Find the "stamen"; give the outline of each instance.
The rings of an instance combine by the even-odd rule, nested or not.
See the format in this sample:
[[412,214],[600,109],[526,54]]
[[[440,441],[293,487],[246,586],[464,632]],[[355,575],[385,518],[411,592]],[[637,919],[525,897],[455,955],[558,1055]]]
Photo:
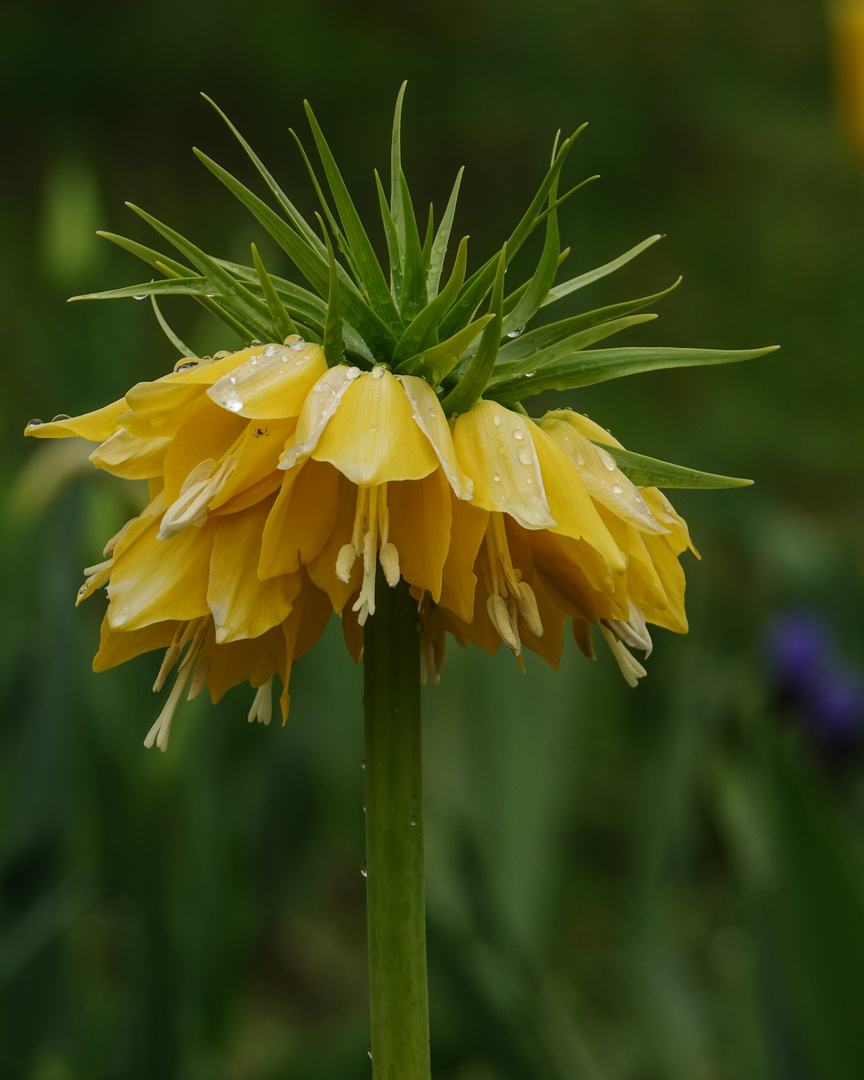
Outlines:
[[189,474],[184,482],[179,496],[164,513],[157,538],[164,541],[175,533],[191,525],[201,526],[206,522],[209,512],[209,505],[218,493],[225,485],[233,473],[237,465],[237,459],[232,455],[227,455],[217,469],[215,459],[206,459],[197,465]]
[[[343,545],[337,557],[336,574],[341,581],[348,582],[356,559],[362,556],[364,565],[363,580],[360,593],[352,609],[358,613],[358,623],[362,627],[369,615],[374,614],[375,604],[376,561],[379,561],[389,586],[395,587],[401,576],[399,556],[396,547],[389,540],[389,510],[386,499],[386,483],[369,487],[358,487],[357,499],[351,544]],[[380,554],[378,548],[380,534]]]
[[353,544],[346,544],[341,547],[337,557],[336,568],[336,573],[338,579],[345,583],[349,583],[352,570],[358,556]]
[[432,636],[424,628],[420,635],[420,680],[422,685],[430,685],[437,686],[440,681],[440,674],[443,667],[446,653],[446,641],[443,636],[439,639]]
[[190,672],[188,667],[183,666],[180,670],[170,694],[162,710],[144,740],[144,746],[149,749],[155,743],[163,753],[167,750],[171,727],[176,709],[188,681]]
[[268,727],[272,717],[272,676],[263,685],[258,688],[251,708],[248,715],[248,722],[252,723],[254,719]]
[[519,658],[521,651],[521,643],[517,619],[521,616],[532,635],[536,637],[542,636],[543,628],[535,595],[530,586],[521,580],[521,572],[513,566],[509,550],[503,516],[499,513],[492,513],[485,537],[487,547],[480,564],[488,593],[487,610],[493,624],[504,642]]
[[629,607],[629,616],[627,620],[600,620],[617,638],[631,647],[643,650],[646,658],[650,655],[653,648],[653,643],[642,610],[633,600],[628,597]]
[[600,629],[616,660],[623,676],[628,684],[635,688],[639,679],[647,675],[647,671],[632,655],[613,632],[601,624]]

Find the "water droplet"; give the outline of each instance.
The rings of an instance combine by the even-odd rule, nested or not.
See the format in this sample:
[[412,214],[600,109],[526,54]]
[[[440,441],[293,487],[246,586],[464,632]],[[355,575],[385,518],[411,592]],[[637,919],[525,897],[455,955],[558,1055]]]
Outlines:
[[494,421],[495,427],[500,426],[501,422],[500,416],[496,414],[495,414],[493,419]]
[[58,414],[52,418],[52,423],[56,423],[72,419],[69,414]]
[[231,412],[235,413],[239,412],[243,408],[243,404],[241,400],[235,397],[236,398],[225,399],[220,402],[220,406]]
[[384,376],[385,369],[381,364],[372,369],[372,375],[373,379],[378,380]]
[[265,349],[263,355],[265,357],[271,357],[276,355],[280,350],[280,346],[273,344],[269,344]]
[[263,343],[257,339],[253,339],[250,343],[250,347],[255,348],[262,346]]
[[198,360],[190,359],[180,360],[175,366],[174,373],[189,370],[198,366]]
[[412,814],[408,823],[412,826],[416,826],[418,822],[418,818],[417,814]]
[[525,328],[524,324],[520,326],[509,332],[508,331],[507,337],[512,339],[517,337],[521,335]]
[[364,858],[361,868],[361,873],[364,878],[368,878],[368,874],[366,861]]
[[578,466],[584,466],[585,463],[583,454],[577,450],[575,453],[575,460]]
[[533,461],[533,455],[530,449],[526,446],[519,450],[518,457],[520,462],[525,465],[530,465]]
[[532,485],[534,481],[533,482],[533,478],[527,476],[526,481],[527,485]]
[[360,767],[365,770],[366,766],[366,763],[365,758],[361,761],[361,765]]
[[611,454],[599,447],[597,451],[605,467],[611,472],[617,471],[617,466],[615,461]]
[[346,374],[346,378],[348,381],[352,381],[359,377],[362,371],[357,367],[350,367]]
[[495,473],[494,475],[493,473],[493,481],[498,482],[500,482],[501,478],[500,474],[499,473]]
[[27,425],[27,428],[42,426],[44,423],[44,421],[38,418],[34,418],[29,421]]
[[236,384],[236,377],[232,375],[233,376],[229,376],[229,381],[231,385]]
[[258,362],[258,356],[254,356],[252,357],[251,357],[249,362],[251,366],[257,366]]
[[147,298],[146,294],[138,294],[133,296],[134,299],[140,301],[144,300]]
[[433,406],[428,409],[428,413],[430,417],[436,415],[437,411]]
[[369,1058],[372,1059],[372,1047],[370,1043],[367,1049],[367,1050],[367,1051]]
[[231,350],[221,350],[216,352],[213,357],[214,360],[219,360],[231,355],[232,355]]
[[87,591],[87,587],[86,583],[79,588],[78,593],[79,597],[80,596]]
[[531,378],[535,376],[536,375],[536,371],[530,371],[532,372],[528,372],[525,374],[525,378]]
[[518,441],[521,441],[524,437],[524,433],[519,428],[513,432],[513,438]]

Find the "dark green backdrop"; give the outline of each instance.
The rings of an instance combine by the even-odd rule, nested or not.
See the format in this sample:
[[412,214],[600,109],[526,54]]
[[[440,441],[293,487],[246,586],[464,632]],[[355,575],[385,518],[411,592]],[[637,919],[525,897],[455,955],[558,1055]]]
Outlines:
[[[194,143],[247,178],[241,152],[197,91],[206,90],[235,120],[304,211],[313,204],[288,128],[303,126],[302,98],[310,97],[363,212],[375,214],[372,167],[386,168],[389,119],[399,83],[407,76],[405,161],[416,199],[442,207],[459,164],[467,167],[456,231],[470,233],[474,261],[488,256],[520,214],[542,174],[556,129],[591,121],[567,167],[573,180],[601,172],[562,212],[570,275],[609,259],[656,231],[667,239],[585,296],[590,307],[655,291],[685,275],[640,342],[735,348],[780,343],[783,351],[745,366],[645,375],[570,396],[636,451],[758,481],[752,490],[677,494],[704,561],[687,558],[691,635],[658,634],[647,680],[630,692],[607,655],[590,665],[569,645],[560,673],[451,649],[440,687],[426,692],[429,923],[434,1068],[442,1080],[859,1080],[864,1059],[864,793],[854,733],[841,752],[826,750],[824,716],[781,703],[765,657],[770,626],[802,609],[824,620],[847,680],[863,667],[864,514],[861,497],[864,310],[864,165],[845,147],[835,116],[826,11],[814,0],[481,0],[266,3],[183,0],[132,5],[7,0],[0,13],[2,378],[3,618],[0,629],[0,1075],[18,1080],[350,1080],[367,1076],[360,681],[335,628],[296,669],[288,727],[246,726],[247,690],[183,708],[166,756],[140,746],[155,713],[152,657],[98,677],[89,670],[98,637],[99,599],[73,609],[80,573],[134,507],[125,485],[93,472],[71,444],[23,444],[26,420],[92,409],[175,362],[147,304],[64,305],[68,295],[139,281],[147,270],[93,235],[99,227],[151,242],[122,200],[135,201],[214,252],[245,261],[258,230],[189,152]],[[165,312],[200,353],[233,346],[190,305],[164,303]]]

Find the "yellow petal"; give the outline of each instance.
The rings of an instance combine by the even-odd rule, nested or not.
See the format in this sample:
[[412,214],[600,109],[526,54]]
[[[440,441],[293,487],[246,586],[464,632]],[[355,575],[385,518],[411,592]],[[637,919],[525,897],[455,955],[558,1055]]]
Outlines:
[[307,396],[298,420],[294,444],[287,448],[279,465],[280,469],[289,469],[309,456],[315,448],[323,432],[351,385],[361,374],[360,368],[336,365],[324,373],[314,385]]
[[[593,498],[617,513],[619,517],[643,531],[661,534],[669,530],[652,515],[640,491],[617,466],[612,455],[590,442],[579,430],[578,415],[570,410],[559,410],[548,414],[538,422],[546,434],[562,449],[576,469],[586,489]],[[604,431],[604,435],[607,440],[612,438]]]
[[495,402],[481,400],[455,421],[453,435],[458,461],[474,482],[473,504],[483,509],[507,513],[526,529],[546,529],[556,524],[546,499],[543,480],[526,418],[503,407]]
[[220,461],[248,426],[245,420],[230,415],[202,396],[171,439],[164,461],[165,489],[166,502],[170,504],[177,498],[188,475],[200,462],[208,458]]
[[451,498],[447,478],[441,469],[418,481],[391,482],[387,488],[387,502],[390,518],[389,540],[398,551],[401,576],[412,585],[429,592],[436,603],[441,599],[442,574],[450,545],[451,525]]
[[162,473],[165,457],[172,440],[168,437],[148,438],[144,439],[131,435],[122,428],[107,439],[89,455],[89,460],[97,467],[123,479],[148,479],[158,476]]
[[174,622],[157,623],[135,631],[117,632],[111,629],[107,616],[102,621],[99,649],[93,661],[93,670],[100,673],[146,652],[162,648],[167,648],[173,640],[180,623]]
[[411,406],[399,380],[381,366],[370,373],[362,373],[348,385],[335,412],[324,427],[311,455],[315,460],[331,462],[341,473],[358,486],[372,486],[392,481],[420,479],[438,468],[438,460],[429,440],[420,430],[412,415]]
[[304,585],[295,603],[295,608],[282,625],[286,648],[286,666],[282,675],[283,687],[280,703],[284,723],[289,715],[290,695],[289,691],[290,677],[294,662],[317,642],[326,628],[331,612],[330,604],[326,596],[313,586],[304,573]]
[[30,422],[24,432],[25,436],[34,436],[38,438],[59,438],[77,436],[93,442],[101,442],[108,438],[117,430],[119,416],[127,411],[129,407],[124,397],[99,409],[71,418],[44,423],[40,422]]
[[451,501],[452,506],[451,541],[444,568],[440,603],[465,623],[470,623],[474,616],[475,594],[477,579],[473,569],[486,531],[489,513],[454,497]]
[[522,645],[538,654],[555,670],[559,669],[563,643],[563,634],[567,617],[566,613],[556,605],[544,586],[540,574],[535,574],[529,583],[536,601],[540,620],[543,628],[543,635],[537,638],[521,616],[519,622],[519,629]]
[[308,460],[303,466],[285,473],[282,487],[264,526],[258,574],[263,579],[297,571],[301,564],[308,564],[315,560],[332,534],[338,518],[339,473],[328,464]]
[[357,502],[357,488],[339,473],[338,508],[337,522],[329,538],[319,554],[307,567],[309,576],[314,584],[328,595],[334,611],[340,613],[347,602],[360,588],[362,580],[363,560],[359,559],[354,563],[347,582],[342,581],[336,574],[337,560],[341,547],[351,541]]
[[197,406],[203,394],[203,388],[195,384],[172,383],[165,381],[139,382],[125,395],[130,410],[122,416],[122,425],[130,434],[142,438],[173,436],[185,420]]
[[269,345],[216,382],[205,392],[221,408],[244,417],[256,419],[272,419],[297,417],[312,386],[328,370],[323,351],[317,344],[304,344],[298,345]]
[[407,395],[414,421],[429,441],[454,492],[459,499],[471,499],[473,492],[473,482],[461,469],[457,459],[449,424],[437,397],[425,379],[413,376],[397,376]]
[[540,428],[529,422],[535,448],[544,480],[549,508],[556,521],[550,531],[575,539],[583,539],[594,548],[613,572],[622,573],[627,565],[624,558],[598,513],[594,503],[582,483],[575,467],[561,448]]
[[207,683],[214,705],[230,688],[247,680],[254,686],[262,686],[272,675],[285,672],[285,641],[281,626],[277,626],[257,639],[243,639],[222,644],[213,643],[205,647],[210,661],[210,668]]
[[276,491],[282,482],[282,474],[278,468],[279,456],[286,441],[292,434],[296,423],[295,419],[248,423],[242,436],[232,448],[231,453],[237,460],[237,465],[229,480],[210,503],[212,511],[235,512]]
[[216,643],[222,643],[236,639],[259,637],[272,627],[278,625],[288,616],[301,585],[299,575],[283,575],[263,582],[258,578],[257,569],[264,523],[275,499],[271,498],[245,510],[219,519],[213,543],[207,601],[215,623]]
[[108,618],[112,629],[130,630],[166,620],[188,621],[209,614],[207,596],[210,556],[214,532],[212,524],[183,530],[164,542],[157,539],[160,523],[159,517],[146,520],[146,527],[137,535],[131,534],[115,550],[115,561],[108,590],[109,601]]
[[643,608],[647,621],[679,633],[686,633],[688,628],[684,604],[685,576],[677,556],[665,537],[646,536],[643,540],[663,586],[667,601],[666,607],[661,610],[648,605]]

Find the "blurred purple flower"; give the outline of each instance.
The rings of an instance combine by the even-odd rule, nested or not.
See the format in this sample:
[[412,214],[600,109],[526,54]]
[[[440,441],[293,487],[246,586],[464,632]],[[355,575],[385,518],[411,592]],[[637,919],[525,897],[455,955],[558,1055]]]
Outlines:
[[783,614],[775,623],[768,637],[768,660],[774,687],[781,703],[793,709],[799,715],[811,737],[826,748],[845,748],[864,741],[864,682],[860,673],[843,664],[836,652],[831,628],[825,620],[816,614],[804,612]]

